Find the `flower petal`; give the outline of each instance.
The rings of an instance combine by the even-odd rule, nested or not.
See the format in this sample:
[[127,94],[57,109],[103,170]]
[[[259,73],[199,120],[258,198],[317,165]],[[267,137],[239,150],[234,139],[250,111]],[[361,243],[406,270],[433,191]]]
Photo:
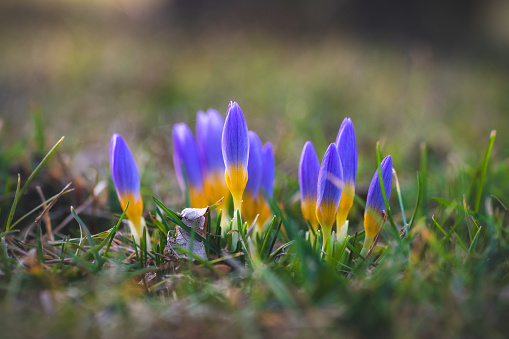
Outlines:
[[236,102],[230,102],[227,112],[227,115],[222,135],[222,151],[225,167],[232,181],[233,181],[232,175],[235,174],[231,171],[241,167],[247,170],[248,165],[249,149],[248,128],[242,111]]
[[252,131],[248,131],[249,144],[249,148],[248,173],[248,179],[245,190],[250,193],[254,197],[258,197],[259,190],[262,183],[263,174],[262,153],[262,144],[257,134]]
[[263,176],[262,180],[263,194],[267,196],[268,198],[272,198],[273,196],[275,180],[276,171],[275,160],[274,152],[272,143],[268,142],[263,146],[262,150]]
[[185,123],[180,123],[173,126],[172,132],[173,142],[173,157],[175,169],[180,186],[184,192],[185,189],[184,175],[189,185],[190,185],[196,188],[203,188],[203,180],[201,164],[195,139],[189,127]]
[[338,206],[340,201],[343,184],[343,176],[341,163],[337,149],[335,144],[330,144],[324,156],[319,172],[317,190],[317,218],[321,226],[326,229],[329,233],[334,223]]
[[132,194],[136,199],[140,193],[140,179],[138,169],[132,153],[124,140],[120,134],[114,133],[110,143],[110,168],[112,177],[117,193],[120,195]]
[[357,166],[357,151],[356,144],[354,127],[352,122],[350,118],[345,118],[342,123],[339,130],[336,140],[336,145],[341,162],[343,171],[343,178],[344,182],[350,184],[354,185],[356,180]]

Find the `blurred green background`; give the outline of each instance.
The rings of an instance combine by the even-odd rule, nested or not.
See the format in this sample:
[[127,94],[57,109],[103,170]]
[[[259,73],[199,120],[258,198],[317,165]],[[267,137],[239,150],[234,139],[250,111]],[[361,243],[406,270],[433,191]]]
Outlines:
[[295,177],[301,148],[306,140],[313,140],[320,156],[329,142],[333,142],[343,117],[350,116],[355,124],[359,148],[359,186],[366,187],[374,170],[376,141],[381,140],[383,154],[392,154],[402,180],[414,180],[419,160],[419,144],[424,141],[430,150],[430,162],[439,168],[455,161],[478,161],[483,155],[492,128],[499,131],[494,155],[502,160],[508,157],[509,141],[505,133],[509,105],[509,4],[505,1],[431,1],[419,5],[397,0],[380,1],[366,0],[321,1],[310,3],[303,1],[258,2],[208,1],[65,0],[29,1],[8,0],[0,2],[0,90],[1,148],[6,150],[20,142],[33,142],[33,120],[30,113],[37,107],[42,113],[47,148],[62,135],[67,136],[63,147],[71,157],[72,169],[84,173],[93,168],[104,169],[112,132],[121,132],[135,152],[142,169],[153,164],[164,174],[172,171],[170,135],[172,124],[182,121],[194,126],[197,109],[217,108],[224,116],[229,100],[237,100],[244,111],[249,128],[258,132],[263,142],[272,141],[276,146],[278,169]]

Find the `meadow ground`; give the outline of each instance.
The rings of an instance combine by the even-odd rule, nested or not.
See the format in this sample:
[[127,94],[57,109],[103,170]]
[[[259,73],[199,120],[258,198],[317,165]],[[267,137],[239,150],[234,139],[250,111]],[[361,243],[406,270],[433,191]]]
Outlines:
[[[3,6],[5,20],[0,21],[0,216],[2,239],[0,246],[0,337],[195,337],[323,337],[340,334],[346,337],[426,338],[430,337],[505,338],[509,330],[508,240],[509,170],[507,123],[509,79],[506,66],[491,57],[437,52],[427,45],[399,46],[384,42],[364,41],[336,33],[287,39],[256,30],[232,32],[214,31],[191,35],[172,25],[147,27],[144,20],[112,5],[67,6],[53,0],[54,7],[30,5],[20,17],[18,7]],[[159,224],[148,216],[158,214],[152,195],[177,213],[186,206],[172,166],[171,127],[181,121],[194,128],[197,110],[214,107],[224,115],[230,99],[240,103],[249,127],[275,146],[277,170],[273,227],[267,236],[267,244],[248,251],[241,247],[219,256],[209,247],[209,261],[191,262],[164,257],[165,233],[176,226],[159,207]],[[306,224],[302,217],[297,176],[300,152],[306,140],[313,140],[320,159],[346,116],[353,120],[357,137],[359,161],[356,189],[358,197],[350,214],[350,236],[336,262],[325,261],[303,241]],[[130,241],[128,227],[119,222],[121,211],[109,172],[108,147],[112,132],[121,133],[131,147],[141,173],[141,190],[155,254],[135,249]],[[361,255],[363,203],[377,165],[377,141],[383,155],[391,154],[401,189],[393,188],[390,203],[395,227],[405,235],[400,239],[388,221],[376,252],[367,258]],[[70,181],[72,190],[58,197],[48,213],[37,219],[44,209],[42,202],[58,194]],[[38,164],[62,135],[66,137],[39,172]],[[214,231],[219,211],[211,212],[211,226]],[[54,240],[46,230],[51,222]],[[226,234],[219,246],[227,244]],[[223,211],[223,219],[233,212]]]

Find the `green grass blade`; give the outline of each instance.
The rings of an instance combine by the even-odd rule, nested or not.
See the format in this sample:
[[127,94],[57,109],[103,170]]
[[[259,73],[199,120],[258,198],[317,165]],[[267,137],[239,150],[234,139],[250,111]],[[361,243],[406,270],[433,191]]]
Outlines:
[[468,251],[470,253],[475,253],[475,248],[477,244],[480,233],[481,233],[482,227],[479,227],[472,241]]
[[38,210],[45,205],[67,193],[74,191],[74,189],[69,189],[55,195],[39,205],[30,211],[28,212],[13,223],[10,228],[12,229],[13,228],[22,221],[34,213]]
[[484,186],[487,169],[490,156],[496,136],[496,132],[497,131],[493,130],[490,135],[490,141],[486,151],[485,156],[483,162],[481,174],[475,202],[475,207],[474,209],[477,214],[479,210],[482,193]]
[[96,266],[99,267],[102,265],[101,257],[99,254],[98,250],[97,250],[95,241],[84,222],[82,220],[78,215],[73,207],[71,207],[71,212],[76,221],[77,221],[84,231],[89,243],[91,247],[90,251],[91,251],[96,261]]
[[104,247],[107,242],[107,246],[103,255],[104,256],[106,256],[108,252],[112,242],[115,236],[117,231],[125,217],[126,212],[128,207],[129,207],[129,202],[128,202],[119,220],[115,226],[112,229],[108,235],[98,247],[98,251],[102,249],[103,245]]
[[282,226],[282,221],[280,221],[274,233],[274,237],[273,237],[270,245],[267,251],[267,253],[272,253],[274,247],[279,234]]
[[393,174],[395,179],[396,187],[397,194],[401,212],[403,224],[405,228],[405,232],[407,236],[407,224],[404,206],[402,197],[401,190],[397,173],[394,169],[393,172]]
[[12,221],[14,214],[15,211],[17,206],[19,193],[20,191],[20,175],[18,174],[17,188],[16,189],[15,193],[14,200],[9,213],[8,218],[6,225],[6,231],[9,231],[11,227],[10,225]]
[[417,198],[412,217],[408,226],[408,229],[406,232],[406,236],[408,235],[408,231],[409,230],[411,230],[415,222],[419,208],[421,199],[422,191],[422,180],[421,176],[419,172],[417,172],[417,176],[418,188]]
[[260,253],[260,257],[263,258],[265,257],[265,249],[270,238],[271,232],[275,222],[275,216],[274,216],[265,233],[261,248]]
[[[63,141],[65,137],[62,137],[52,148],[41,161],[28,178],[23,186],[20,191],[17,189],[15,196],[13,205],[12,205],[8,220],[6,226],[6,231],[10,230],[13,216],[18,202],[21,196],[23,196],[30,183],[33,179],[50,159]],[[18,185],[19,187],[19,180]]]
[[37,255],[40,263],[44,263],[44,254],[42,242],[41,225],[39,222],[36,226],[36,241]]

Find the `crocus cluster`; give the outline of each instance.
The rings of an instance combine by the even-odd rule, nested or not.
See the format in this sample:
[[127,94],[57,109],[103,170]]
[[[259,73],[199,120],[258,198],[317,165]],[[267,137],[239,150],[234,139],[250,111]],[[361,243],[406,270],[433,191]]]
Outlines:
[[[355,194],[355,187],[357,167],[357,153],[354,126],[350,118],[345,118],[339,129],[335,143],[329,145],[320,164],[314,148],[310,141],[306,142],[302,151],[299,167],[299,182],[301,194],[301,207],[304,218],[311,229],[311,234],[316,234],[319,224],[323,234],[323,250],[327,248],[334,223],[336,223],[338,240],[342,241],[346,235],[348,228],[348,214],[353,205]],[[365,217],[365,227],[366,231],[365,246],[370,246],[384,221],[383,216],[385,208],[382,196],[380,203],[381,192],[377,172],[374,177],[369,189]],[[392,180],[392,161],[389,155],[381,164],[383,180],[386,194],[389,199]]]
[[[173,160],[178,183],[183,193],[187,193],[191,207],[198,208],[206,207],[224,198],[223,208],[227,207],[229,191],[233,199],[234,211],[240,210],[244,195],[245,201],[246,221],[251,222],[257,220],[260,228],[270,216],[268,202],[273,196],[275,176],[275,163],[273,147],[270,142],[263,145],[255,132],[249,131],[242,111],[236,102],[230,102],[224,123],[220,113],[213,109],[198,112],[196,123],[196,139],[189,127],[184,123],[175,124],[172,130],[173,152]],[[142,217],[143,205],[140,193],[140,182],[138,170],[133,156],[123,138],[118,134],[113,134],[110,146],[110,162],[112,177],[123,209],[129,204],[126,214],[129,220],[134,238],[138,243],[146,223]]]
[[244,213],[247,221],[251,222],[260,214],[259,219],[267,218],[265,214],[270,213],[266,200],[272,197],[274,185],[275,171],[274,155],[272,146],[269,142],[263,146],[259,138],[255,132],[249,131],[242,111],[236,102],[230,102],[227,110],[225,123],[217,110],[210,109],[205,113],[201,111],[197,113],[196,134],[196,140],[190,128],[184,123],[176,124],[173,128],[173,155],[175,170],[179,184],[183,192],[189,192],[190,203],[191,207],[204,207],[217,201],[223,196],[227,202],[230,190],[233,200],[234,210],[240,210],[243,200],[245,206]]

